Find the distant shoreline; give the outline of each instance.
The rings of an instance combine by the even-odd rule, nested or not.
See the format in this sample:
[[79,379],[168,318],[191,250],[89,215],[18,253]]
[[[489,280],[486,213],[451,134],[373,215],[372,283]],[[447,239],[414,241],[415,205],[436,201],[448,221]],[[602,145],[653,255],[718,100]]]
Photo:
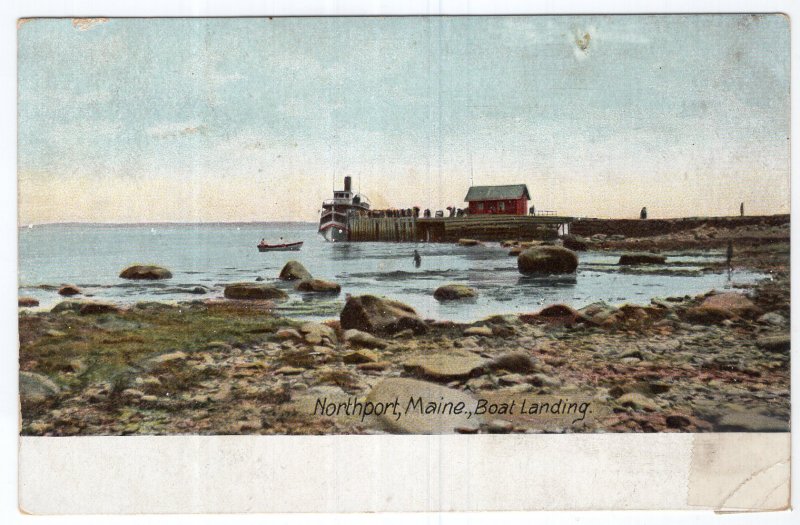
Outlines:
[[[303,225],[316,226],[318,221],[270,221],[199,221],[195,222],[175,221],[131,222],[88,222],[76,221],[18,224],[18,229],[26,229],[30,227],[53,226],[86,226],[103,227],[126,226],[198,226],[211,225],[230,226],[257,225],[266,224],[273,225],[277,224],[284,225]],[[632,220],[659,221],[695,220],[710,219],[747,218],[754,219],[758,218],[791,217],[791,213],[774,213],[761,215],[747,215],[743,217],[736,215],[692,216],[670,217],[653,217],[646,219],[640,219],[636,217],[576,217],[576,219],[585,220],[620,221]]]

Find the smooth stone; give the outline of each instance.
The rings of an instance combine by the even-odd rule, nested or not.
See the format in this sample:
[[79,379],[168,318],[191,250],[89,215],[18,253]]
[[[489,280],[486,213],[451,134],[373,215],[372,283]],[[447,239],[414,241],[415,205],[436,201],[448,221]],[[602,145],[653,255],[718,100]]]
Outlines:
[[464,335],[471,336],[471,335],[480,336],[492,336],[493,332],[491,328],[487,326],[473,326],[475,327],[470,327],[464,330]]
[[449,301],[473,298],[477,297],[478,293],[474,288],[460,284],[447,284],[437,288],[434,293],[434,298],[440,301]]
[[224,290],[224,296],[229,299],[240,300],[269,300],[273,299],[280,300],[287,299],[288,295],[283,291],[271,285],[246,282],[241,283],[233,283],[226,286]]
[[733,412],[725,414],[719,420],[715,430],[724,431],[757,432],[789,432],[790,428],[789,421],[784,420],[752,412],[742,411],[744,412]]
[[763,315],[757,319],[757,322],[776,326],[786,326],[787,322],[786,318],[782,315],[776,312],[770,312]]
[[[420,380],[404,378],[388,378],[377,384],[367,396],[367,400],[376,403],[390,403],[399,400],[401,417],[397,420],[391,409],[377,417],[380,423],[390,431],[409,434],[452,434],[467,429],[468,431],[477,430],[482,422],[482,417],[477,415],[467,416],[476,407],[476,400],[465,392]],[[463,409],[459,415],[448,409],[441,414],[425,414],[414,408],[406,411],[410,401],[417,401],[421,399],[423,410],[430,403],[435,403],[441,407],[445,403],[452,403],[453,408],[463,402]]]
[[483,369],[488,360],[470,352],[458,351],[454,351],[446,353],[429,354],[408,359],[402,363],[405,370],[410,373],[444,381],[469,377]]
[[366,332],[354,329],[349,329],[344,332],[344,339],[350,346],[360,346],[370,348],[386,348],[389,343]]
[[302,339],[303,336],[294,328],[284,328],[280,329],[276,332],[276,336],[281,339]]
[[458,240],[458,245],[462,246],[466,246],[470,247],[475,246],[479,246],[483,244],[479,241],[474,239],[463,238]]
[[505,434],[513,432],[513,423],[509,421],[500,419],[496,419],[489,422],[487,426],[488,432],[492,434]]
[[634,392],[631,392],[623,395],[616,400],[622,406],[633,408],[637,410],[641,410],[650,411],[650,412],[659,410],[658,405],[653,401],[642,394]]
[[359,364],[378,361],[378,355],[371,351],[366,349],[363,349],[355,351],[342,355],[342,361],[346,364]]

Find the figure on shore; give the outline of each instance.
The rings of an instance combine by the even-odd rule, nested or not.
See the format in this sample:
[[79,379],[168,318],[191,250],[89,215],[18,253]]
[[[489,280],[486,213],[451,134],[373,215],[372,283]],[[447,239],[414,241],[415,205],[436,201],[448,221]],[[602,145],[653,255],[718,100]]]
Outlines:
[[647,208],[645,207],[644,206],[641,210],[640,215],[640,219],[647,219]]
[[740,216],[743,217],[744,215],[744,204],[742,201],[740,204]]
[[430,218],[431,216],[431,210],[429,209],[425,209],[424,212],[424,217],[426,218]]
[[420,207],[416,206],[414,206],[412,210],[413,210],[413,217],[415,218],[419,218],[420,214]]
[[413,256],[414,262],[415,267],[418,268],[421,266],[421,257],[417,250],[414,250]]
[[529,209],[529,213],[531,216],[535,216],[535,206],[531,205]]

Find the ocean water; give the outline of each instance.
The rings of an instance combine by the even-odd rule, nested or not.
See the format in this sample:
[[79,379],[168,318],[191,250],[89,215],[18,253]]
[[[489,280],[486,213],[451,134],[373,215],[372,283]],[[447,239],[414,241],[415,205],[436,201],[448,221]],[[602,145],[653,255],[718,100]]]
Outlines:
[[[250,223],[246,224],[46,225],[19,228],[19,294],[38,298],[42,308],[50,308],[64,298],[55,293],[60,284],[74,284],[96,299],[126,304],[150,300],[167,302],[222,297],[225,283],[255,280],[258,276],[287,290],[291,298],[277,308],[285,314],[305,318],[337,318],[347,295],[374,294],[398,299],[416,308],[425,318],[473,321],[493,314],[531,312],[549,304],[564,303],[578,308],[599,300],[614,304],[648,304],[651,298],[702,293],[712,289],[723,289],[735,283],[751,283],[766,276],[750,272],[697,273],[711,261],[725,260],[721,251],[669,257],[667,266],[647,269],[658,274],[630,272],[617,266],[618,253],[580,253],[579,271],[573,276],[535,278],[522,276],[516,269],[516,260],[495,242],[481,247],[462,247],[450,244],[374,243],[326,243],[317,233],[314,223]],[[283,265],[290,259],[298,259],[315,277],[338,282],[342,287],[341,296],[322,296],[295,292],[291,284],[276,280]],[[136,263],[161,265],[171,269],[174,278],[162,281],[129,281],[117,277],[123,268]],[[438,286],[451,282],[467,284],[477,289],[480,297],[469,302],[440,303],[431,296]],[[275,243],[280,239],[305,242],[300,252],[258,252],[256,245],[262,238]],[[415,248],[423,259],[416,269],[412,256]],[[189,292],[198,286],[207,291],[201,296]]]

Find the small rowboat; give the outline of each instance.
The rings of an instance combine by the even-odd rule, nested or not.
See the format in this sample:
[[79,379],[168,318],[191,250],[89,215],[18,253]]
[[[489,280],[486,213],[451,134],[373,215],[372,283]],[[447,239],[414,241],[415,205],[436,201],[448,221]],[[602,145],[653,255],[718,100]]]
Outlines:
[[257,245],[259,252],[274,251],[295,251],[300,250],[303,244],[303,241],[298,242],[279,244],[272,244],[260,243]]

